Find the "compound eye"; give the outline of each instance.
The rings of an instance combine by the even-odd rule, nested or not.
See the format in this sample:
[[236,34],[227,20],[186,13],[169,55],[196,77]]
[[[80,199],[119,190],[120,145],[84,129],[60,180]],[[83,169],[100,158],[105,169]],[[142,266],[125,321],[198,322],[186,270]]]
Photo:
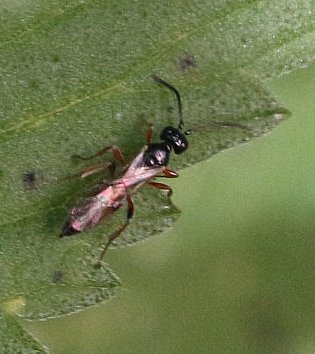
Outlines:
[[170,126],[165,128],[164,128],[161,134],[161,139],[168,143],[170,143],[172,146],[175,154],[180,154],[186,150],[188,146],[188,142],[186,136],[178,129]]

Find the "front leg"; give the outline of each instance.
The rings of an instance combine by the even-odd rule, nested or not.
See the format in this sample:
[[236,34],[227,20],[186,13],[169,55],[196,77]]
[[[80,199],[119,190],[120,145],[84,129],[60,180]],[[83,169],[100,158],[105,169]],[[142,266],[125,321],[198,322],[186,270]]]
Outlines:
[[152,181],[148,182],[146,184],[154,188],[161,190],[167,191],[168,201],[170,206],[174,209],[179,210],[176,206],[172,201],[171,197],[173,193],[173,189],[170,186],[163,183]]
[[[173,208],[177,209],[177,208],[173,203],[171,199],[171,197],[173,193],[173,189],[168,185],[160,182],[150,181],[145,184],[149,185],[154,188],[161,190],[167,191],[167,195],[169,199],[169,203]],[[162,172],[163,176],[160,176],[158,177],[174,178],[178,177],[178,173],[172,170],[165,167]]]
[[168,196],[170,200],[171,195],[172,197],[173,192],[172,188],[169,186],[163,183],[152,181],[146,183],[154,188],[161,190],[167,191],[167,196]]
[[179,176],[179,175],[176,171],[169,169],[165,167],[162,172],[163,174],[164,175],[160,177],[172,178],[175,178]]
[[146,138],[147,144],[150,144],[151,143],[153,139],[154,129],[152,124],[151,124],[148,129],[146,133]]

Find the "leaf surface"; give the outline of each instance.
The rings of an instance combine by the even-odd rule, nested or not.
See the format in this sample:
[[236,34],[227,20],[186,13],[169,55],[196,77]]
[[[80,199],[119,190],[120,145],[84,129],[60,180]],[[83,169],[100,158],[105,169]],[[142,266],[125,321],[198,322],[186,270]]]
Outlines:
[[[289,114],[264,88],[265,81],[275,76],[302,66],[313,60],[315,51],[313,11],[312,1],[190,1],[165,3],[161,2],[43,1],[4,1],[0,6],[0,75],[1,79],[0,132],[0,198],[0,264],[2,271],[0,300],[2,305],[3,335],[0,346],[8,345],[8,339],[15,336],[20,349],[36,352],[37,342],[30,340],[9,313],[14,311],[27,318],[44,318],[68,313],[107,300],[119,285],[118,277],[104,264],[99,270],[93,267],[105,238],[125,220],[125,211],[120,212],[100,226],[77,237],[60,240],[58,235],[70,208],[108,175],[95,176],[82,181],[70,177],[88,165],[72,161],[72,154],[91,155],[106,145],[118,144],[129,162],[145,143],[145,133],[149,124],[154,123],[157,142],[159,133],[164,126],[177,123],[176,103],[172,94],[151,80],[150,75],[157,74],[178,88],[182,96],[184,107],[185,128],[194,131],[189,138],[189,150],[180,156],[172,156],[170,168],[179,169],[207,158],[215,153],[268,132]],[[135,196],[136,215],[132,224],[116,243],[121,244],[133,243],[170,227],[179,214],[169,207],[165,196],[146,187]]]

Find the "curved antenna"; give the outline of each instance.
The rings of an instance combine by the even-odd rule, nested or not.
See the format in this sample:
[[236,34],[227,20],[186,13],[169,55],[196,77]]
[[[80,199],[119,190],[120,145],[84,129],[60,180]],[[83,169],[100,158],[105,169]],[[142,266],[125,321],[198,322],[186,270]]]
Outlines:
[[163,85],[174,93],[176,97],[178,106],[179,114],[179,122],[178,127],[181,131],[184,125],[182,110],[182,105],[181,98],[179,92],[176,88],[159,77],[155,75],[152,75],[152,78],[157,82]]

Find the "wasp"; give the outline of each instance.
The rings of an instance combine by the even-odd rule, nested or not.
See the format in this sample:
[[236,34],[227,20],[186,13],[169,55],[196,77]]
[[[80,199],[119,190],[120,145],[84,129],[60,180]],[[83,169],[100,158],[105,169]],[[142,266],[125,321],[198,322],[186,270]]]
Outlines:
[[[78,156],[83,159],[90,159],[101,155],[106,152],[111,152],[116,160],[125,167],[120,178],[114,178],[91,198],[80,207],[74,207],[71,211],[68,219],[63,226],[60,237],[69,236],[93,227],[97,225],[103,220],[109,217],[124,205],[127,204],[127,219],[117,230],[110,235],[101,252],[100,261],[103,257],[111,244],[128,226],[134,214],[134,205],[131,196],[137,189],[145,184],[158,189],[166,191],[169,199],[173,193],[172,188],[166,184],[162,183],[156,181],[156,177],[161,177],[174,178],[178,177],[178,173],[172,170],[167,167],[171,153],[180,154],[187,150],[188,146],[188,142],[186,136],[190,133],[187,131],[183,131],[184,122],[183,118],[181,97],[178,90],[170,84],[157,76],[153,75],[152,78],[158,83],[162,85],[175,94],[178,108],[179,120],[177,127],[167,126],[163,129],[160,135],[161,142],[152,142],[153,138],[153,125],[149,127],[146,134],[146,144],[127,167],[122,153],[118,146],[114,145],[108,146],[89,157]],[[103,169],[105,165],[96,165],[81,172],[82,178],[97,172]],[[115,175],[113,169],[111,174]]]

